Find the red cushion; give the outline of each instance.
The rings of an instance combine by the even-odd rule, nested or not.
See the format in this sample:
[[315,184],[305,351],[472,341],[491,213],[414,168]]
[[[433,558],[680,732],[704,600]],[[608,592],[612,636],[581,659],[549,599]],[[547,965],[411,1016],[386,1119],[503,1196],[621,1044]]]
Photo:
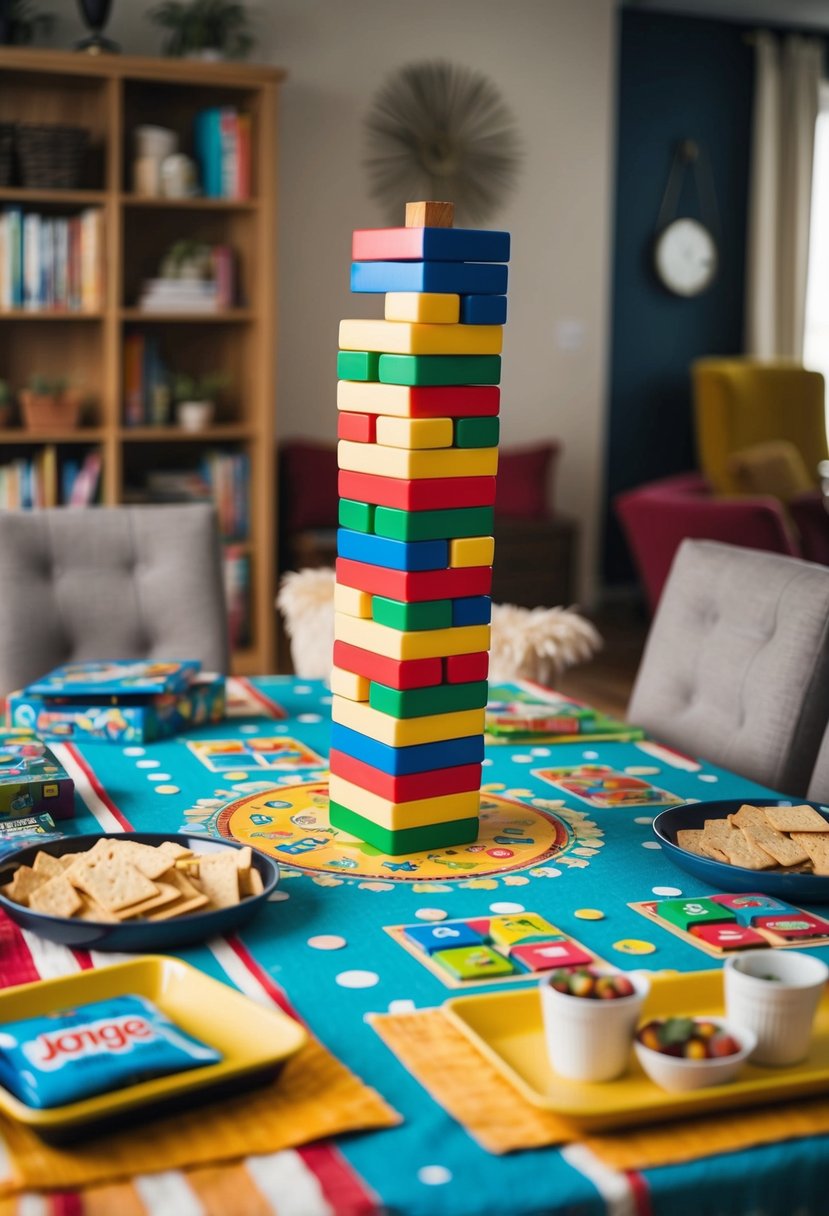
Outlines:
[[560,444],[549,442],[520,448],[502,449],[499,457],[495,509],[497,515],[528,518],[542,518],[551,514],[548,484],[551,468],[560,451]]
[[283,515],[282,522],[287,534],[319,528],[336,528],[338,516],[337,466],[337,450],[333,445],[300,440],[283,443],[281,451],[281,498]]

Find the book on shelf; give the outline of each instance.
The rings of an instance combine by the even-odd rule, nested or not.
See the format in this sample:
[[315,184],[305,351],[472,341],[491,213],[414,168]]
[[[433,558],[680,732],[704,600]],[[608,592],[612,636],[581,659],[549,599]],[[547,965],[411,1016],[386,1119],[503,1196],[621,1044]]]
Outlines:
[[209,450],[204,453],[198,466],[179,469],[160,469],[149,471],[146,475],[143,488],[132,492],[130,496],[133,501],[168,502],[212,502],[216,510],[220,534],[224,540],[240,542],[247,539],[249,530],[249,458],[243,453]]
[[142,311],[166,313],[177,312],[207,313],[220,311],[233,307],[237,300],[235,261],[233,250],[229,246],[218,245],[210,247],[210,276],[202,279],[176,278],[156,278],[145,280],[136,306]]
[[228,619],[230,645],[235,650],[250,643],[250,556],[239,545],[227,544],[223,550],[223,568],[224,588]]
[[171,402],[170,375],[161,354],[160,341],[157,335],[148,335],[141,333],[131,333],[125,338],[123,365],[124,382],[123,386],[124,422],[126,426],[164,426],[170,422]]
[[251,137],[250,116],[231,107],[210,107],[199,112],[195,118],[194,146],[199,169],[202,194],[206,197],[244,200],[250,197]]
[[88,506],[95,501],[101,470],[101,453],[93,450],[82,459],[66,459],[59,465],[57,450],[53,444],[43,446],[33,457],[22,457],[0,466],[0,509],[30,509],[54,507],[59,505]]
[[90,208],[73,217],[53,217],[8,206],[0,214],[0,310],[95,312],[103,307],[103,214],[100,209]]

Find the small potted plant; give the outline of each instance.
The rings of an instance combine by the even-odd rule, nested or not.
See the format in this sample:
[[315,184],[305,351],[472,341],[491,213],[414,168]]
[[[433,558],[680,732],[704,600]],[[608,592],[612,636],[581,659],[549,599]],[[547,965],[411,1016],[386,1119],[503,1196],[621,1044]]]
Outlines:
[[31,378],[28,388],[20,391],[19,395],[24,425],[29,431],[58,431],[75,429],[79,425],[83,395],[79,389],[69,387],[65,379],[36,375]]
[[176,419],[179,426],[186,431],[195,432],[207,429],[212,423],[215,417],[217,400],[229,382],[228,376],[222,373],[215,372],[198,377],[185,374],[177,374],[173,379],[172,393],[176,408]]
[[215,60],[244,58],[252,48],[254,40],[249,27],[249,15],[245,5],[234,0],[165,0],[150,11],[149,18],[168,33],[163,49],[166,56]]
[[7,381],[0,379],[0,427],[5,428],[11,424],[13,412],[13,395]]

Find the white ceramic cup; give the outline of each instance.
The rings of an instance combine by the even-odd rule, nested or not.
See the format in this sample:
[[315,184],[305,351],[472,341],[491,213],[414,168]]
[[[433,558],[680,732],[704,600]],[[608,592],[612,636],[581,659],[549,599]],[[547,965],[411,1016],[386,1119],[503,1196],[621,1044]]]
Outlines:
[[135,128],[134,135],[134,145],[136,157],[151,156],[160,161],[176,152],[178,148],[178,137],[175,131],[160,126],[145,124]]
[[[650,988],[650,982],[645,976],[635,973],[626,973],[635,990],[631,996],[612,999],[597,999],[573,996],[556,991],[546,979],[540,987],[546,1042],[551,1065],[557,1074],[568,1079],[586,1082],[609,1081],[623,1074],[629,1066],[632,1044],[643,1004]],[[615,974],[596,968],[597,973]]]
[[213,421],[215,409],[213,401],[182,401],[177,404],[176,411],[176,416],[178,424],[182,429],[192,433],[207,429]]
[[785,1066],[797,1063],[807,1056],[811,1042],[813,1022],[829,973],[825,963],[805,953],[767,949],[729,957],[724,968],[726,1015],[730,1022],[753,1031],[757,1038],[757,1046],[751,1056],[752,1064]]

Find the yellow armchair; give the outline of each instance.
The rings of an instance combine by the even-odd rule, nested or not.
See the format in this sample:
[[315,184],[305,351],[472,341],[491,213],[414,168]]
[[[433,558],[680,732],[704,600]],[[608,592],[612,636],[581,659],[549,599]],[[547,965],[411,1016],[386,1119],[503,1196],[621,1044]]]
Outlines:
[[730,462],[734,453],[769,440],[786,440],[796,446],[817,486],[817,464],[829,456],[826,427],[824,377],[819,373],[807,370],[793,362],[764,362],[738,357],[699,359],[692,366],[695,423],[700,469],[715,494],[732,495],[742,492]]

